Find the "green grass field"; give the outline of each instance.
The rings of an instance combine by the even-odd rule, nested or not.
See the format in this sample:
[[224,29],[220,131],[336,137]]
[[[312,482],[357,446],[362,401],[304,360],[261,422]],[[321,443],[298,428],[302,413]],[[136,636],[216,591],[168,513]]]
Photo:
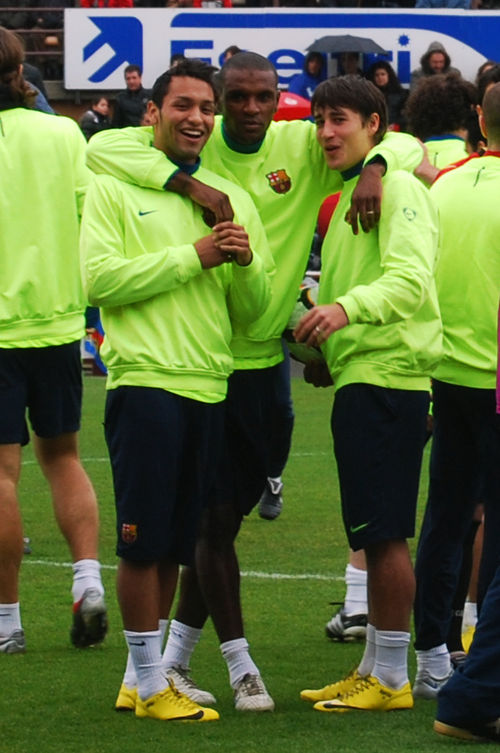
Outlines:
[[[69,643],[71,574],[67,548],[53,521],[49,495],[29,446],[25,452],[20,493],[26,532],[32,539],[33,553],[24,558],[21,576],[21,608],[27,643],[26,655],[0,655],[1,678],[0,711],[0,753],[233,753],[309,753],[446,751],[461,744],[438,738],[432,731],[435,703],[419,701],[413,711],[388,714],[320,714],[299,699],[300,688],[318,687],[347,673],[361,655],[361,646],[332,644],[324,637],[323,626],[333,613],[328,601],[341,599],[347,548],[340,518],[338,486],[331,454],[329,422],[332,390],[316,390],[293,378],[296,422],[292,452],[285,476],[285,506],[279,520],[262,521],[255,512],[244,522],[238,544],[242,577],[242,596],[247,633],[253,655],[277,704],[274,714],[242,714],[234,711],[226,671],[212,627],[207,628],[193,659],[193,674],[200,685],[216,693],[221,720],[213,724],[161,723],[114,712],[113,707],[127,657],[115,595],[114,514],[111,478],[102,431],[104,379],[87,378],[80,454],[97,490],[101,512],[101,558],[110,616],[110,631],[102,647],[77,651]],[[426,466],[423,467],[422,499],[426,488]],[[411,654],[411,674],[415,663]]]

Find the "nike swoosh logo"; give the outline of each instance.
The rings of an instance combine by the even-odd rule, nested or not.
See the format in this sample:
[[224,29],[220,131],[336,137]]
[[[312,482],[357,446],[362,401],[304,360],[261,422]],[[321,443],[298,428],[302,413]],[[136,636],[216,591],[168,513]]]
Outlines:
[[140,215],[138,216],[143,216],[147,215],[151,213],[157,212],[159,210],[153,210],[143,211],[139,210],[138,214]]
[[138,646],[145,646],[146,644],[145,640],[140,642],[129,642],[129,645]]
[[351,533],[355,533],[366,528],[369,524],[369,522],[365,523],[364,523],[357,526],[350,526],[350,531]]

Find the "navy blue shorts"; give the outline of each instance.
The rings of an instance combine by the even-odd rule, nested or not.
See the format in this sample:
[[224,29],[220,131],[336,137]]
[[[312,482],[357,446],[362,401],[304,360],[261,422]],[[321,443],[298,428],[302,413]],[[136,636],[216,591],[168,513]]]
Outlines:
[[223,450],[217,474],[216,486],[210,504],[229,504],[237,509],[241,515],[248,515],[258,502],[265,487],[271,460],[271,449],[270,444],[273,434],[273,423],[275,412],[275,396],[276,382],[280,377],[282,365],[261,369],[236,371],[229,377],[227,398]]
[[349,384],[336,393],[332,414],[332,429],[341,493],[343,519],[350,546],[354,551],[385,540],[405,539],[414,536],[415,520],[422,456],[426,433],[426,420],[429,404],[429,392],[388,389],[368,384]]
[[80,429],[82,390],[82,380],[80,350],[80,343],[79,341],[67,344],[37,348],[15,349],[0,348],[0,444],[28,444],[29,436],[26,420],[26,408],[31,426],[36,435],[42,438],[53,438],[66,433],[74,433]]
[[208,404],[182,397],[161,389],[125,386],[107,392],[105,415],[105,431],[112,467],[117,518],[117,555],[125,559],[150,562],[166,559],[183,564],[192,564],[194,550],[200,517],[207,497],[207,489],[212,486],[222,438],[224,403]]

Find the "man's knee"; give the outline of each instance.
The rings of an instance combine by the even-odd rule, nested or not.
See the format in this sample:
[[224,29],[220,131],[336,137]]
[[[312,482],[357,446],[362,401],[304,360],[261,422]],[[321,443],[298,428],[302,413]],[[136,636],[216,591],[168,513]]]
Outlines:
[[198,537],[199,541],[204,542],[213,548],[222,549],[232,546],[233,543],[238,533],[242,520],[241,514],[230,505],[212,505],[205,510],[201,524]]
[[0,483],[7,483],[16,486],[19,480],[21,463],[21,448],[19,444],[7,444],[5,445],[0,445]]

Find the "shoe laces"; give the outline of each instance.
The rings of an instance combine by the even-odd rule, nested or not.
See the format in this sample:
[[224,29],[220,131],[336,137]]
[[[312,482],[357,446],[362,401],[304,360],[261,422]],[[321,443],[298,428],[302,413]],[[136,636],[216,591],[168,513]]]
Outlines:
[[[198,690],[198,687],[189,674],[189,670],[179,666],[173,666],[170,671],[179,675],[185,683],[188,688]],[[173,681],[174,685],[175,687],[175,681]]]
[[340,695],[340,700],[344,701],[343,700],[357,695],[361,692],[375,686],[374,680],[369,676],[365,677],[361,677],[356,683],[352,689]]
[[248,673],[243,677],[238,686],[238,691],[243,693],[248,696],[259,695],[264,692],[264,689],[262,681],[259,675],[251,674]]
[[183,693],[178,690],[175,685],[173,681],[168,677],[167,679],[169,686],[162,692],[167,695],[172,695],[175,697],[173,699],[177,705],[191,711],[195,710],[199,710],[200,706]]

